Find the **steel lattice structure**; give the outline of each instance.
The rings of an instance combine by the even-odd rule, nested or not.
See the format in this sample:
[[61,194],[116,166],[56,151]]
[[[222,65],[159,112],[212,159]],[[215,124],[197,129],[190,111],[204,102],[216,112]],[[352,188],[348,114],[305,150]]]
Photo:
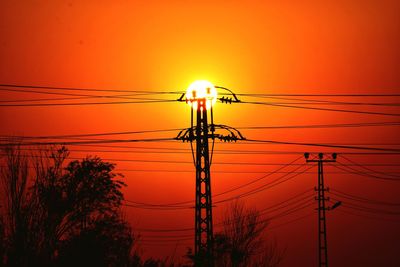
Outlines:
[[[213,266],[213,226],[212,205],[211,182],[211,176],[210,167],[212,163],[212,157],[214,148],[214,144],[216,139],[226,142],[230,142],[245,139],[237,129],[224,125],[214,124],[213,117],[213,109],[211,105],[207,110],[206,104],[209,100],[205,98],[187,100],[183,100],[184,95],[177,101],[191,102],[191,127],[181,130],[175,139],[185,142],[190,142],[192,150],[193,159],[196,170],[195,203],[195,238],[194,255],[199,266]],[[234,95],[235,100],[226,97],[218,98],[223,103],[240,102]],[[210,139],[212,144],[212,147],[210,151]],[[195,143],[195,150],[192,144]],[[217,130],[223,132],[216,133]]]

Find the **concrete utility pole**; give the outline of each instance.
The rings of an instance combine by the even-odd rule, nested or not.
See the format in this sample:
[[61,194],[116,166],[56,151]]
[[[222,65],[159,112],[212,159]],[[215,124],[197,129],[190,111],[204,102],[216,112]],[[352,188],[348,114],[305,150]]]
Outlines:
[[325,211],[331,208],[326,208],[325,204],[325,200],[329,200],[330,199],[325,197],[325,191],[330,190],[324,187],[324,182],[323,163],[328,162],[336,162],[337,154],[333,153],[330,158],[324,158],[324,153],[319,153],[317,157],[312,158],[314,159],[309,159],[310,155],[309,153],[305,153],[304,155],[307,163],[312,162],[318,162],[318,188],[315,189],[319,195],[315,198],[318,202],[318,233],[319,253],[318,258],[320,267],[328,267],[328,256],[327,241],[326,232],[327,234],[326,225],[326,216]]
[[[191,145],[193,158],[196,169],[195,204],[195,240],[194,253],[196,266],[214,266],[213,253],[213,226],[212,207],[211,178],[210,169],[215,139],[223,141],[229,141],[243,140],[244,138],[236,129],[223,125],[215,125],[213,121],[213,109],[212,105],[217,99],[215,87],[211,84],[201,80],[200,88],[196,88],[197,84],[194,88],[189,87],[185,100],[183,100],[185,94],[184,93],[178,101],[183,101],[191,104],[191,128],[183,129],[175,139],[190,142]],[[230,99],[223,97],[218,100],[224,103],[240,102],[233,93],[235,100]],[[219,134],[215,133],[216,129],[227,131],[228,135]],[[209,139],[212,139],[212,148],[210,153],[209,144]],[[192,147],[195,140],[195,151]],[[207,122],[209,117],[212,123]]]

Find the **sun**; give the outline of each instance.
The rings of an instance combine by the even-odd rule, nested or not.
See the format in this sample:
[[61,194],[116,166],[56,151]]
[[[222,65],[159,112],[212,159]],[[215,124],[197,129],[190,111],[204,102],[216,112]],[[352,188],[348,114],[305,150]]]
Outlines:
[[207,100],[206,101],[206,109],[210,109],[216,102],[217,98],[217,91],[215,87],[211,82],[204,80],[197,80],[192,83],[188,88],[186,94],[186,98],[188,102],[193,108],[193,109],[197,109],[197,101],[203,99]]

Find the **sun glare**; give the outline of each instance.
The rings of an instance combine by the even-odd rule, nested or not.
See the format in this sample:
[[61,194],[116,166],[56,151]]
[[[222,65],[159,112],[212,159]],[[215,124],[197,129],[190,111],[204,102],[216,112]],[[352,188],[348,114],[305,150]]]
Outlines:
[[210,109],[215,103],[217,99],[217,92],[215,86],[211,83],[205,80],[198,80],[194,82],[188,87],[186,94],[186,98],[189,104],[195,109],[197,109],[197,106],[198,100],[205,99],[206,101],[206,109]]

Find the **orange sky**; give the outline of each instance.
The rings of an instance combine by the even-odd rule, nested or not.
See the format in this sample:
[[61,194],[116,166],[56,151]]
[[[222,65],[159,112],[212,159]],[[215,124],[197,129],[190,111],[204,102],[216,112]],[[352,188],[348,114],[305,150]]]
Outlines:
[[[192,81],[202,78],[232,89],[237,93],[290,93],[321,94],[400,93],[400,1],[203,1],[199,3],[190,1],[1,1],[0,9],[0,83],[107,89],[168,91],[185,90]],[[177,103],[59,107],[0,107],[0,135],[46,135],[130,131],[189,127],[189,110],[185,103]],[[338,212],[328,214],[328,237],[331,266],[399,266],[399,260],[394,258],[399,249],[400,234],[397,223],[359,218]],[[398,121],[398,117],[366,115],[238,104],[224,105],[217,103],[215,107],[215,122],[232,126],[290,125]],[[187,170],[193,173],[171,173],[125,172],[127,185],[126,198],[144,202],[167,203],[194,198],[194,173],[193,165],[184,165],[117,162],[119,169],[144,169]],[[301,130],[242,130],[247,138],[301,142],[348,143],[397,143],[399,131],[398,127],[390,127]],[[316,266],[316,219],[316,215],[270,232],[287,251],[283,266]],[[327,185],[345,190],[362,196],[399,203],[400,184],[341,174],[327,174]],[[126,209],[127,217],[136,227],[159,228],[193,227],[193,211],[162,211]],[[316,185],[316,174],[308,174],[246,199],[247,204],[262,208],[286,199]],[[289,163],[298,155],[233,155],[215,154],[215,161]],[[225,174],[216,172],[212,177],[213,192],[218,193],[256,178],[263,174]],[[191,161],[190,154],[155,154],[97,153],[100,157],[118,159],[167,159]],[[221,149],[309,151],[334,151],[329,149],[271,145],[228,145],[218,144],[215,150]],[[277,167],[253,166],[228,166],[215,164],[213,171],[270,171]],[[400,157],[374,156],[353,156],[354,160],[365,163],[400,163]],[[0,100],[27,99],[57,96],[0,91]],[[173,246],[143,245],[145,254],[163,257],[173,252]],[[189,148],[187,144],[154,143],[136,146],[157,147]],[[176,132],[129,136],[133,138],[174,137]],[[376,98],[366,99],[334,98],[328,100],[347,101],[382,101]],[[398,107],[382,110],[378,107],[366,110],[399,113]],[[219,220],[221,206],[214,210],[215,220]],[[88,153],[73,152],[73,156],[81,157]],[[275,223],[280,224],[297,216],[292,216]],[[184,248],[178,247],[178,255],[183,254]],[[313,211],[311,207],[298,216]],[[242,100],[261,100],[242,97]],[[364,109],[351,106],[346,109]]]

